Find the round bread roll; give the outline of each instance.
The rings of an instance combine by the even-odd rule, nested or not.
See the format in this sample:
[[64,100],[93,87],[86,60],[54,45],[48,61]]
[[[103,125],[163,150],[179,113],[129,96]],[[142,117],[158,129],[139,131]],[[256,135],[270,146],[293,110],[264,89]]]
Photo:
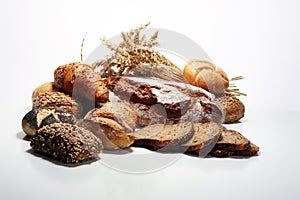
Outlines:
[[217,98],[216,99],[216,100],[223,108],[225,112],[225,118],[224,123],[228,123],[227,124],[236,122],[242,118],[244,117],[245,109],[245,107],[243,103],[237,97],[233,95],[227,94],[227,95]]
[[212,63],[208,61],[200,60],[191,60],[185,66],[183,71],[183,75],[187,81],[191,84],[202,88],[214,94],[220,94],[225,93],[225,89],[228,88],[229,84],[229,80],[225,72],[220,68],[216,66]]
[[55,92],[59,91],[56,87],[55,89],[54,82],[48,82],[43,84],[42,84],[35,89],[32,94],[32,100],[38,96],[44,93],[49,92]]
[[54,123],[62,122],[63,123],[75,124],[76,120],[76,119],[73,115],[66,111],[58,108],[48,109],[50,108],[34,108],[25,115],[22,120],[22,128],[26,135],[33,136],[36,132],[39,129],[46,125],[48,125]]
[[78,103],[68,95],[60,92],[46,92],[38,96],[33,99],[33,108],[60,108],[65,110],[72,114],[76,117],[79,118],[81,117],[82,109],[81,105]]

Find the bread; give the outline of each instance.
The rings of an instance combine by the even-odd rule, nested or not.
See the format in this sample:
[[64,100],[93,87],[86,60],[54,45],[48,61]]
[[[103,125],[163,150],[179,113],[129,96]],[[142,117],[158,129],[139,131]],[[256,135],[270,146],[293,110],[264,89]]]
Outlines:
[[235,96],[234,95],[226,94],[226,95],[215,99],[217,100],[215,101],[219,102],[223,109],[225,114],[224,123],[228,123],[227,124],[236,122],[244,117],[245,111],[245,107],[243,103]]
[[82,109],[81,105],[74,100],[68,95],[60,92],[46,92],[38,96],[33,99],[33,108],[60,108],[67,111],[72,114],[76,117],[79,118],[81,117]]
[[104,104],[101,108],[97,108],[93,109],[86,114],[85,119],[91,119],[97,117],[108,118],[114,120],[118,123],[124,128],[125,132],[133,132],[136,127],[137,121],[137,117],[134,111],[128,106],[123,103],[117,102],[109,102]]
[[225,89],[228,88],[229,84],[229,80],[225,72],[220,68],[216,66],[212,63],[208,61],[200,60],[195,59],[197,60],[192,60],[188,62],[184,68],[183,73],[183,75],[187,81],[191,84],[202,88],[212,93],[217,94],[221,94],[225,93]]
[[259,147],[255,145],[252,143],[250,143],[250,147],[244,150],[215,150],[210,153],[212,156],[217,157],[229,157],[236,156],[241,157],[239,156],[246,157],[256,156],[259,151]]
[[242,156],[253,156],[257,154],[259,150],[259,148],[241,134],[239,132],[232,130],[222,130],[222,135],[220,139],[216,144],[212,151],[209,153],[213,156],[218,157]]
[[59,89],[55,87],[53,82],[48,82],[43,84],[42,84],[35,89],[32,94],[32,100],[36,98],[38,96],[46,92],[58,92],[59,90]]
[[99,102],[108,102],[109,93],[105,83],[101,78],[89,65],[76,62],[65,65],[60,66],[55,70],[54,75],[54,84],[57,88],[65,91],[76,96],[81,96],[86,98],[92,101]]
[[222,132],[222,136],[215,146],[214,149],[221,150],[229,150],[233,151],[238,150],[243,150],[247,149],[250,145],[250,141],[241,134],[238,132],[234,130],[223,130]]
[[102,150],[102,144],[100,140],[94,135],[89,131],[83,128],[79,127],[75,125],[63,123],[55,123],[53,124],[47,125],[38,130],[34,136],[30,138],[30,145],[34,151],[43,153],[65,163],[78,163],[87,160],[95,158]]
[[184,144],[181,145],[181,149],[185,151],[182,152],[197,154],[199,156],[205,156],[211,151],[221,135],[222,130],[219,124],[218,124],[214,122],[207,122],[203,123],[194,123],[194,135],[189,141]]
[[[104,145],[106,149],[113,149],[124,148],[128,147],[134,142],[134,138],[131,136],[126,134],[122,126],[112,119],[95,116],[96,117],[92,117],[86,118],[81,122],[77,125],[87,128],[104,141],[105,141]],[[103,140],[103,133],[105,136],[109,141],[110,142],[106,142],[108,140]],[[87,120],[89,120],[96,123],[91,123]]]
[[[141,113],[137,113],[145,117],[145,119],[149,118],[152,122],[152,116],[158,116],[165,121],[173,120],[177,121],[176,123],[180,122],[180,118],[184,116],[196,103],[198,107],[196,112],[190,112],[191,115],[200,112],[202,114],[198,114],[199,118],[193,116],[189,116],[188,119],[200,119],[196,122],[210,121],[214,121],[221,123],[223,119],[222,109],[214,101],[214,95],[202,89],[189,84],[165,81],[160,79],[152,78],[128,77],[114,77],[109,79],[110,89],[120,100],[129,104],[141,104],[146,106],[138,106],[134,108],[136,110],[142,107]],[[150,111],[149,117],[143,114],[146,109]],[[159,122],[164,123],[160,119]]]
[[65,123],[75,124],[76,120],[75,116],[64,110],[57,108],[50,109],[48,108],[34,108],[34,109],[30,111],[23,117],[22,122],[22,128],[26,135],[33,136],[36,132],[39,129],[46,125],[47,125],[60,122]]
[[133,146],[146,147],[152,147],[157,149],[168,146],[169,145],[179,145],[186,142],[192,137],[194,132],[193,123],[189,122],[185,122],[187,123],[173,124],[174,125],[168,124],[158,124],[150,125],[135,132],[131,134],[135,139]]

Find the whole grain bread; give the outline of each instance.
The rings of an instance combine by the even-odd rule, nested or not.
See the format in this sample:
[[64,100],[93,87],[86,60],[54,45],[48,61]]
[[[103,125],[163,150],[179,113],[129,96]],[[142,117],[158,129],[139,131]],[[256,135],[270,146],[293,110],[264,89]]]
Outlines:
[[169,145],[173,146],[176,145],[176,146],[186,142],[193,136],[194,130],[193,123],[189,122],[184,122],[186,123],[174,124],[156,124],[150,125],[134,132],[132,135],[135,139],[133,146],[146,147],[160,148],[165,147]]
[[254,144],[245,137],[240,133],[236,131],[232,130],[223,130],[220,139],[210,153],[212,156],[219,157],[241,156],[253,156],[257,154],[259,150],[259,147]]
[[227,94],[227,95],[220,97],[216,98],[216,100],[223,109],[225,114],[225,116],[224,123],[228,124],[236,122],[244,117],[245,111],[245,107],[242,101],[235,96],[233,95]]
[[246,149],[244,150],[214,150],[211,152],[209,153],[213,156],[218,157],[227,157],[238,156],[249,157],[257,155],[257,154],[259,151],[259,147],[254,144],[250,142],[250,146]]
[[186,153],[192,153],[196,154],[200,156],[206,156],[213,148],[216,143],[219,139],[221,135],[222,130],[220,125],[214,122],[206,122],[202,123],[195,123],[194,126],[194,136],[186,143],[181,145],[181,148],[185,150]]

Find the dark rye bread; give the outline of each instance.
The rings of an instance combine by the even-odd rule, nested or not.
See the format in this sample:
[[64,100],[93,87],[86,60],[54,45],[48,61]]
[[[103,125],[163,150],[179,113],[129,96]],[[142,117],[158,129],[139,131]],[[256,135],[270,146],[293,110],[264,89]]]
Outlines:
[[219,157],[241,156],[253,156],[257,154],[259,150],[259,148],[238,132],[233,130],[223,130],[222,133],[221,139],[218,141],[213,149],[210,153],[212,156]]
[[[119,100],[131,104],[139,104],[144,105],[141,111],[150,110],[155,114],[152,116],[158,115],[167,121],[176,121],[174,123],[183,122],[179,119],[187,113],[189,114],[185,117],[186,121],[193,119],[200,119],[196,122],[213,121],[220,123],[223,121],[223,111],[219,105],[214,100],[214,95],[200,88],[192,86],[188,84],[174,82],[170,82],[159,79],[153,78],[129,77],[111,77],[106,81],[109,88]],[[200,111],[201,115],[193,116]],[[136,109],[140,109],[139,105]],[[194,111],[187,112],[192,109]]]
[[185,122],[187,123],[173,124],[158,124],[150,125],[134,132],[132,135],[135,139],[133,146],[144,147],[162,148],[168,145],[179,145],[188,141],[193,136],[194,130],[193,123],[189,122]]

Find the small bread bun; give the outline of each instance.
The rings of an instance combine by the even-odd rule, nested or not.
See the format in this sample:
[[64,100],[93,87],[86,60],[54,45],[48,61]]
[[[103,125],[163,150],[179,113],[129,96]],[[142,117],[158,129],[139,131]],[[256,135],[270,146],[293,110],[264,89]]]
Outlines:
[[233,95],[228,94],[225,96],[216,98],[216,101],[220,103],[220,104],[223,108],[225,112],[225,118],[224,123],[227,124],[234,123],[238,121],[242,118],[244,117],[245,111],[245,107],[242,101],[237,98],[237,97]]
[[228,88],[229,84],[229,80],[225,72],[220,68],[216,66],[212,63],[208,61],[200,60],[192,60],[187,63],[185,67],[184,66],[183,74],[186,80],[191,84],[202,88],[214,94],[221,94],[225,93],[225,89]]
[[32,100],[34,99],[38,96],[44,93],[49,92],[53,92],[60,91],[56,88],[55,87],[53,82],[48,82],[43,84],[42,84],[35,89],[32,94]]

